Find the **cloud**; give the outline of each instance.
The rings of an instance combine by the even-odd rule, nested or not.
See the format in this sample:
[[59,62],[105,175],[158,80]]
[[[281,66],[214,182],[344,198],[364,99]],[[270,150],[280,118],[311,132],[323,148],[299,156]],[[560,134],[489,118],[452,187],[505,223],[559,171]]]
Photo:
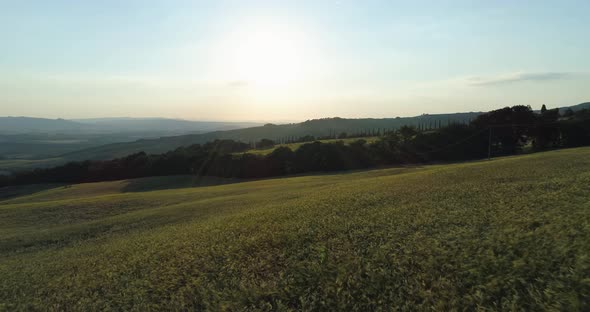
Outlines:
[[248,86],[248,81],[242,80],[237,80],[235,81],[231,81],[227,83],[227,86],[237,88],[244,87]]
[[513,73],[494,76],[484,77],[472,77],[467,79],[470,85],[479,86],[484,86],[504,84],[521,82],[525,81],[529,81],[536,82],[541,81],[558,80],[571,78],[574,74],[567,72],[517,72]]

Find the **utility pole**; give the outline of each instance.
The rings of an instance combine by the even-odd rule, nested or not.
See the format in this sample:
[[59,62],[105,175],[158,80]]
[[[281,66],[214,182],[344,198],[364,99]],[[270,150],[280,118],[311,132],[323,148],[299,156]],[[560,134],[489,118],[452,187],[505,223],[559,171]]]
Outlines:
[[491,148],[492,132],[492,128],[490,125],[489,130],[489,139],[488,144],[489,142],[488,147],[488,160],[492,159],[491,158]]

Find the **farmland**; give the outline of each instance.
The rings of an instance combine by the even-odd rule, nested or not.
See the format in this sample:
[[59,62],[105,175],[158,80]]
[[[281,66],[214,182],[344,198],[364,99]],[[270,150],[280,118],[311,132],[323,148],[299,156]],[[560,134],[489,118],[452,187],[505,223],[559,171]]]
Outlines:
[[169,177],[73,185],[43,185],[10,189],[11,194],[0,198],[0,310],[188,310],[360,310],[476,310],[587,310],[590,306],[590,148],[579,148],[466,163],[324,174],[243,182],[232,180],[201,183],[186,177]]
[[55,158],[51,158],[35,160],[23,159],[0,159],[0,170],[6,170],[7,173],[14,171],[24,170],[32,168],[38,168],[49,167],[57,165],[62,163],[64,160],[57,157]]
[[[305,144],[309,144],[311,142],[296,142],[298,143],[293,143],[277,144],[272,147],[259,149],[251,149],[246,151],[245,153],[260,155],[267,155],[273,152],[277,148],[282,147],[286,147],[292,150],[292,151],[296,151],[299,147]],[[329,143],[327,144],[341,142],[346,145],[359,140],[363,140],[367,143],[373,143],[379,139],[379,137],[358,137],[354,138],[336,139],[331,139],[315,140],[323,143]],[[243,154],[241,153],[235,153],[238,154]]]

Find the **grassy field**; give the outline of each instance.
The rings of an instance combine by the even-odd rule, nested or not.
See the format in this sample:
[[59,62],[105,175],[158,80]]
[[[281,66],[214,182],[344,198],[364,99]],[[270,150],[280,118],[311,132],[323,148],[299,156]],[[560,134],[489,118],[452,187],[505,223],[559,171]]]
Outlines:
[[[269,154],[277,148],[280,147],[287,147],[294,151],[298,149],[301,145],[306,144],[313,143],[311,142],[301,142],[299,143],[278,144],[270,148],[260,149],[252,149],[245,152],[246,153],[262,155],[266,155]],[[372,143],[378,140],[380,137],[366,137],[362,138],[354,138],[338,139],[316,140],[323,143],[335,143],[341,141],[345,144],[349,144],[356,141],[360,140],[364,140],[368,143]],[[239,154],[244,154],[242,153],[236,153]]]
[[590,309],[590,147],[468,163],[272,179],[223,185],[148,191],[154,186],[128,190],[129,181],[67,186],[58,185],[30,188],[0,202],[0,310],[138,310],[335,310],[352,311],[389,310],[546,310],[581,311]]
[[63,159],[55,157],[57,158],[49,158],[36,160],[22,159],[0,159],[0,170],[5,171],[14,171],[29,170],[33,168],[51,167],[59,164],[63,163]]

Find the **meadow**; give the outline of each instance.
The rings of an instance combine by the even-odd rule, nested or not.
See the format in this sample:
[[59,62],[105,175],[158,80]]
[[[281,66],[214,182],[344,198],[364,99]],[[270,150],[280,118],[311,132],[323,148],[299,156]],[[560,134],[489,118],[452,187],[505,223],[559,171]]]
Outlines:
[[82,310],[218,310],[237,311],[342,310],[346,311],[395,310],[548,310],[581,311],[590,309],[590,148],[579,148],[465,163],[322,174],[197,187],[185,177],[170,177],[73,185],[50,185],[10,189],[11,194],[0,198],[0,310]]
[[58,157],[53,158],[39,159],[38,160],[30,159],[0,159],[0,170],[5,171],[7,175],[10,172],[16,171],[27,170],[34,168],[39,168],[50,167],[61,164],[65,161]]
[[[294,151],[295,151],[304,144],[308,144],[312,142],[298,142],[296,143],[291,143],[277,144],[269,148],[251,149],[244,152],[236,153],[234,154],[242,154],[246,153],[258,155],[267,155],[272,153],[276,149],[280,147],[286,147]],[[375,136],[376,137],[361,137],[338,139],[331,139],[315,140],[323,143],[332,143],[343,142],[343,144],[348,145],[353,142],[360,140],[365,140],[367,144],[376,142],[380,138]]]

